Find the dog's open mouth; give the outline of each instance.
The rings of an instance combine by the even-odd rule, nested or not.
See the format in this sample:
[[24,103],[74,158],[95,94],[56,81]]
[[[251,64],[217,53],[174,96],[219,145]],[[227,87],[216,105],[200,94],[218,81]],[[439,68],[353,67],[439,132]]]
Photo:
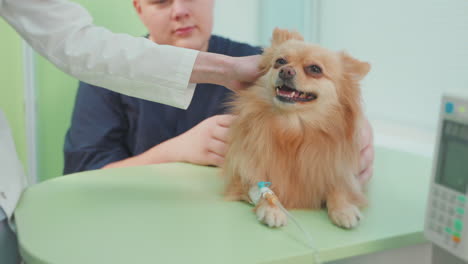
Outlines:
[[317,95],[314,93],[310,93],[302,92],[290,87],[285,85],[281,85],[276,87],[276,98],[283,102],[291,103],[300,102],[308,102],[316,99]]

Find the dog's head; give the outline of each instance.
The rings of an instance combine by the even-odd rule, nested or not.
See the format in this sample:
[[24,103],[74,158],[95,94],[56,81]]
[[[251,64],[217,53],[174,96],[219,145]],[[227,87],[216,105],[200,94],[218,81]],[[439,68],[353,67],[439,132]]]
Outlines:
[[[323,116],[330,116],[321,114],[328,111],[335,112],[339,109],[348,108],[353,108],[353,104],[359,103],[360,98],[359,81],[369,72],[370,64],[356,60],[344,52],[335,52],[316,45],[305,43],[299,33],[279,29],[275,29],[272,37],[271,46],[264,51],[260,67],[266,72],[262,79],[266,94],[272,101],[274,106],[284,111],[311,114],[311,111]],[[352,109],[343,109],[347,111]]]

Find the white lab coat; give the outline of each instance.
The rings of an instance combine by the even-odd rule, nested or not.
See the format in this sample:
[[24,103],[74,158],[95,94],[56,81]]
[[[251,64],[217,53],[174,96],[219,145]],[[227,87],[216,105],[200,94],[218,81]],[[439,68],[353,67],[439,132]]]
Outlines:
[[181,108],[186,109],[190,103],[196,84],[189,84],[189,80],[198,51],[163,45],[157,45],[151,41],[142,37],[137,38],[124,34],[115,34],[104,28],[93,25],[92,18],[88,12],[78,4],[65,0],[0,0],[0,14],[33,48],[63,71],[83,81],[124,94]]
[[23,168],[19,159],[15,148],[11,131],[6,118],[2,111],[0,109],[0,209],[3,209],[8,218],[12,216],[22,192],[27,187],[27,182]]
[[[158,45],[144,38],[137,38],[124,34],[115,34],[104,28],[93,25],[91,17],[87,11],[79,5],[66,0],[0,0],[0,15],[38,52],[65,72],[83,81],[121,93],[132,96],[166,104],[185,109],[189,106],[196,84],[189,84],[189,79],[198,51],[178,48],[170,46]],[[1,168],[0,177],[0,206],[10,218],[22,193],[27,184],[23,169],[18,159],[13,143],[10,130],[2,113],[0,113],[0,121],[4,121],[0,127],[0,157],[3,163],[11,165],[8,170]]]

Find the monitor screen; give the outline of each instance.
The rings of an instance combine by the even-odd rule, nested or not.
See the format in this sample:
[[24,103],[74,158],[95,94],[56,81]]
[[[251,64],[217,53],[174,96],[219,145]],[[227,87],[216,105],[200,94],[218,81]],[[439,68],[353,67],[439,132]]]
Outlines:
[[446,187],[462,193],[466,193],[468,181],[468,135],[465,135],[467,125],[460,124],[452,121],[445,121],[442,133],[441,142],[438,159],[439,158],[436,178],[436,182]]

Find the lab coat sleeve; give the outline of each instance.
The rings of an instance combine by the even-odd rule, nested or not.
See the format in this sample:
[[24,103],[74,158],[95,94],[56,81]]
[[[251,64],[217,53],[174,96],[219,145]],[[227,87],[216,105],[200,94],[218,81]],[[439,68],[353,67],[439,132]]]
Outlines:
[[138,38],[123,34],[113,33],[104,28],[95,26],[89,13],[79,5],[66,0],[0,0],[0,14],[33,48],[63,71],[85,82],[131,96],[186,109],[190,103],[196,84],[190,84],[189,80],[198,51],[165,45],[158,45],[142,37]]

